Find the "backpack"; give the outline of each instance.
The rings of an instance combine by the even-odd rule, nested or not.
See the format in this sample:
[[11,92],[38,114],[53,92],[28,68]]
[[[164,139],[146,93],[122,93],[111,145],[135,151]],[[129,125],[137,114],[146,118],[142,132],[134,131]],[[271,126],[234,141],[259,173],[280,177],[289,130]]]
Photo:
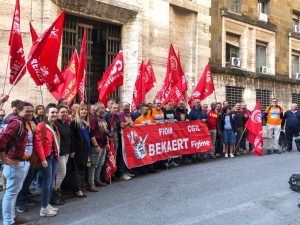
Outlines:
[[[24,126],[23,122],[17,119],[13,119],[13,121],[18,121],[20,123],[20,127],[18,131],[17,135],[13,141],[11,143],[12,148],[16,143],[17,143],[21,136],[24,130]],[[7,127],[8,124],[0,124],[0,133],[3,133]]]
[[290,187],[292,190],[300,193],[300,174],[292,174],[292,175],[289,179],[288,183],[290,184]]

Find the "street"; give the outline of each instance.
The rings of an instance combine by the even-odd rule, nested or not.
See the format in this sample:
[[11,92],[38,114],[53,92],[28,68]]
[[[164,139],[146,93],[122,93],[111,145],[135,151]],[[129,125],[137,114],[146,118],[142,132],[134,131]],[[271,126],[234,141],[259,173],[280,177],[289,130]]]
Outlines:
[[297,151],[291,153],[275,154],[260,157],[248,155],[232,159],[223,159],[198,163],[162,171],[156,174],[151,174],[137,177],[127,182],[116,182],[109,186],[100,189],[99,193],[88,193],[87,199],[67,199],[67,203],[61,207],[57,216],[53,218],[39,218],[39,206],[32,207],[29,212],[21,215],[31,220],[29,224],[65,224],[80,225],[87,224],[116,225],[158,225],[162,224],[177,225],[230,225],[242,225],[246,224],[257,225],[289,225],[300,224],[298,203],[300,203],[300,194],[289,190],[288,179],[292,173],[300,173],[299,161],[300,155]]

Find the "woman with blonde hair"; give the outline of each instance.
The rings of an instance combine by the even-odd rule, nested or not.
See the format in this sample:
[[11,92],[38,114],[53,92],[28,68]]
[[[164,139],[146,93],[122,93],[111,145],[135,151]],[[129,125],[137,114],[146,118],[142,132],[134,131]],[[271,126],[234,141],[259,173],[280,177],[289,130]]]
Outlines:
[[[79,107],[76,113],[75,118],[70,125],[71,130],[72,140],[71,152],[74,152],[74,159],[78,174],[83,178],[81,182],[79,179],[77,182],[77,184],[83,183],[86,179],[85,180],[86,171],[91,169],[92,162],[91,161],[91,156],[95,151],[98,155],[101,150],[97,143],[96,139],[90,129],[90,109],[88,103],[82,102]],[[88,190],[94,192],[98,191],[93,182],[89,182],[88,186]],[[81,185],[77,185],[77,188],[75,185],[73,192],[76,193],[79,189]],[[81,196],[75,195],[79,198]],[[90,170],[89,172],[90,175]]]

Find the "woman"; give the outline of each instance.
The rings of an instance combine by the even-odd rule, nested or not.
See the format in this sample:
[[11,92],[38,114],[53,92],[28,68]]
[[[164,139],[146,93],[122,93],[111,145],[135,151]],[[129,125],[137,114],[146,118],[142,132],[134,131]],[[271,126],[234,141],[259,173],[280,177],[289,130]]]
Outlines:
[[[91,157],[92,155],[99,154],[101,150],[97,143],[96,139],[90,130],[90,110],[88,104],[84,102],[82,102],[79,107],[76,113],[75,118],[70,125],[72,137],[72,147],[71,151],[75,154],[74,158],[76,167],[77,167],[78,173],[83,179],[81,180],[86,180],[85,177],[88,168],[88,190],[92,192],[96,192],[98,191],[94,183],[94,172],[95,168],[91,165],[95,164],[91,160],[96,157]],[[76,185],[72,188],[74,188],[74,194],[78,197],[82,197],[78,193],[80,185]],[[80,184],[80,180],[77,180],[77,184]]]
[[44,121],[45,119],[45,107],[42,105],[38,105],[35,109],[35,115],[36,115],[33,119],[33,120],[37,126],[38,122],[39,123]]
[[46,108],[46,122],[41,122],[37,125],[36,130],[34,141],[35,149],[42,164],[41,170],[43,182],[42,181],[41,203],[40,216],[45,217],[55,216],[59,210],[53,207],[49,204],[51,199],[53,184],[55,176],[57,169],[57,162],[60,149],[60,135],[57,128],[55,124],[57,117],[58,111],[55,104],[49,104]]
[[226,107],[224,110],[225,112],[225,116],[223,117],[222,124],[223,132],[224,136],[225,152],[225,158],[228,158],[228,154],[231,158],[234,158],[233,150],[236,140],[235,135],[236,129],[234,121],[233,116],[231,113],[231,111],[230,107]]
[[64,105],[60,105],[59,107],[58,105],[58,119],[54,122],[57,127],[61,137],[60,150],[58,164],[58,168],[56,177],[55,181],[54,192],[52,196],[51,203],[54,205],[63,205],[64,201],[61,196],[60,191],[61,184],[64,179],[66,175],[66,167],[69,156],[71,152],[71,130],[69,124],[67,123],[68,117],[68,112],[69,108],[68,107]]

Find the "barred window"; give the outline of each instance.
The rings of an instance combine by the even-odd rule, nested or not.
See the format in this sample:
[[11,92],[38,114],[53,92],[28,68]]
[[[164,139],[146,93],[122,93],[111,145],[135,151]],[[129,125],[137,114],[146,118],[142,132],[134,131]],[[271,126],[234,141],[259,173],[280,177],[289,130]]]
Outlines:
[[299,107],[300,105],[300,94],[296,94],[292,93],[292,103],[294,103],[298,104]]
[[267,66],[267,45],[266,43],[258,42],[256,44],[256,72],[261,72],[261,67],[263,66]]
[[243,102],[243,92],[244,88],[240,87],[230,86],[226,86],[226,99],[231,107],[235,106],[236,103]]
[[261,110],[263,111],[267,108],[266,107],[270,105],[271,99],[271,91],[268,90],[258,89],[256,91],[256,102],[259,101],[260,101],[261,106]]

